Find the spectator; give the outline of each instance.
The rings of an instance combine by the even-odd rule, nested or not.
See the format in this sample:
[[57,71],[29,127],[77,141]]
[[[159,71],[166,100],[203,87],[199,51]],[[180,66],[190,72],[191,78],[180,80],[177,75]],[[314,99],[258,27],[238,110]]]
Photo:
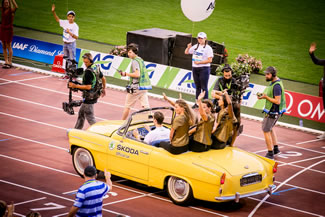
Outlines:
[[6,205],[8,204],[4,201],[0,200],[0,217],[12,217],[14,212],[14,205],[12,201],[11,205]]
[[2,68],[7,69],[12,68],[12,62],[13,52],[12,48],[13,32],[13,22],[15,13],[18,8],[18,5],[17,5],[15,0],[2,0],[1,9],[2,16],[0,32],[0,39],[2,43],[4,59],[5,63],[2,67]]
[[[55,4],[52,4],[52,12],[55,19],[60,25],[63,29],[63,44],[64,42],[63,48],[64,56],[71,60],[75,60],[76,56],[76,40],[78,39],[79,35],[79,29],[78,25],[74,22],[75,18],[76,15],[74,11],[68,11],[67,14],[67,20],[61,20],[57,15],[55,11]],[[67,75],[63,78],[66,79],[70,79]]]
[[270,85],[266,88],[266,94],[258,94],[258,99],[266,99],[264,111],[265,115],[262,124],[262,128],[264,135],[268,151],[265,157],[272,159],[274,159],[274,155],[281,153],[277,144],[277,138],[275,132],[273,128],[278,120],[283,114],[286,110],[285,92],[284,87],[281,80],[277,76],[277,71],[275,67],[269,66],[265,71],[265,75],[266,81],[271,81]]
[[185,152],[188,151],[189,135],[189,128],[193,125],[195,121],[195,117],[192,111],[185,101],[183,99],[179,99],[175,102],[171,101],[163,92],[164,99],[170,103],[175,109],[176,115],[175,119],[173,121],[170,132],[170,142],[162,142],[158,145],[173,154],[180,154]]
[[224,91],[220,93],[219,94],[219,98],[218,103],[221,109],[220,110],[215,121],[214,127],[212,131],[213,135],[212,138],[213,142],[211,148],[212,149],[221,149],[225,148],[227,143],[230,139],[231,137],[230,146],[233,146],[234,143],[237,135],[236,132],[234,125],[237,121],[235,117],[233,112],[231,100],[227,92],[228,91]]
[[[309,53],[314,64],[318,65],[322,65],[324,68],[322,83],[322,90],[323,96],[322,94],[323,102],[323,109],[325,109],[325,96],[324,98],[325,92],[325,59],[318,59],[315,55],[314,53],[316,49],[316,43],[312,43],[309,50]],[[320,139],[324,140],[325,138],[325,131],[323,134],[318,136],[317,138]]]
[[139,100],[143,108],[149,108],[149,102],[147,92],[147,90],[152,89],[151,84],[148,73],[146,72],[146,68],[144,62],[141,58],[137,56],[138,52],[138,47],[136,44],[130,43],[127,48],[128,55],[132,60],[131,70],[130,73],[120,71],[122,76],[129,76],[130,78],[129,84],[127,88],[127,94],[125,103],[125,107],[122,116],[122,120],[127,119],[130,111],[131,106],[132,106]]
[[[149,127],[147,125],[145,126],[146,128],[149,132],[144,138],[144,142],[148,144],[156,146],[159,142],[164,141],[169,141],[170,130],[162,125],[164,118],[164,116],[162,112],[158,111],[154,113],[153,118],[153,122],[155,126],[155,129],[151,131]],[[133,134],[136,139],[140,141],[140,136],[138,130],[134,129]]]
[[201,92],[201,90],[205,91],[205,94],[204,99],[208,99],[208,84],[210,73],[210,63],[212,62],[213,56],[213,52],[212,48],[208,45],[207,44],[207,35],[203,32],[199,32],[197,38],[199,43],[194,46],[191,45],[191,43],[188,44],[186,49],[185,50],[185,54],[193,54],[192,57],[192,69],[194,81],[196,88],[196,101],[192,108],[194,108],[192,109],[198,108],[197,101],[198,97]]
[[204,91],[199,95],[198,100],[199,111],[201,118],[197,126],[190,130],[189,134],[193,134],[194,132],[193,138],[190,142],[189,147],[190,150],[196,152],[200,152],[207,151],[210,149],[212,142],[211,136],[215,120],[214,118],[213,111],[213,104],[210,99],[206,99],[202,100],[205,94],[205,91]]
[[38,212],[33,211],[29,212],[26,216],[27,217],[41,217],[41,214]]
[[106,183],[101,182],[96,180],[96,176],[97,172],[96,168],[92,166],[87,166],[84,171],[84,178],[85,182],[78,190],[74,204],[71,208],[68,217],[76,216],[78,217],[85,216],[89,217],[91,216],[102,217],[102,205],[103,197],[112,189],[111,174],[105,170],[104,172]]

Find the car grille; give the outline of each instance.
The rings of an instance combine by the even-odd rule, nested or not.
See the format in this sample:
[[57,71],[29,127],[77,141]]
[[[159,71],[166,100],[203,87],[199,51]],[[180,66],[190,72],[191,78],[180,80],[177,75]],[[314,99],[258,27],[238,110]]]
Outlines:
[[252,173],[254,174],[250,174],[243,176],[240,180],[240,185],[241,187],[244,186],[252,184],[261,182],[262,180],[262,175],[257,173]]

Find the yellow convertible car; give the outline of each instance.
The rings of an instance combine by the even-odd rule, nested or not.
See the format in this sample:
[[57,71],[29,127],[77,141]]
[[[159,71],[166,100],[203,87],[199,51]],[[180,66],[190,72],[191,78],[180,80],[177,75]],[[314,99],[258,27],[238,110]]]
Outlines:
[[[85,166],[94,165],[98,171],[108,170],[114,175],[161,189],[166,189],[171,200],[177,205],[188,205],[194,198],[202,200],[219,202],[233,200],[237,201],[241,198],[267,193],[271,194],[275,188],[274,181],[274,175],[277,170],[277,163],[267,158],[233,147],[227,147],[221,150],[210,150],[202,153],[188,152],[178,155],[173,155],[162,148],[144,143],[143,138],[148,132],[143,125],[147,125],[153,129],[154,127],[152,114],[156,111],[160,111],[165,115],[164,127],[170,128],[175,115],[173,108],[167,107],[158,107],[135,112],[125,121],[104,121],[94,124],[85,131],[74,129],[69,129],[68,134],[73,164],[77,173],[82,176]],[[132,133],[136,128],[142,137],[141,141],[136,140]]]

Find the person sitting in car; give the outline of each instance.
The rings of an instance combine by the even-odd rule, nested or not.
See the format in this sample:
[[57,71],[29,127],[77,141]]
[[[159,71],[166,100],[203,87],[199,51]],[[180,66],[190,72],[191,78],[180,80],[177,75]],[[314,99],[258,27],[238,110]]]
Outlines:
[[200,120],[196,126],[189,131],[189,135],[193,135],[193,137],[190,141],[189,146],[189,150],[195,152],[202,152],[207,151],[210,149],[212,142],[211,136],[215,121],[214,114],[213,104],[211,100],[207,99],[203,99],[204,95],[205,95],[205,91],[203,91],[198,97],[197,104],[198,102],[200,116]]
[[[146,124],[145,127],[149,132],[144,138],[144,142],[150,145],[157,146],[160,142],[164,141],[169,142],[169,140],[170,130],[162,125],[164,118],[164,116],[162,112],[158,111],[156,111],[153,116],[153,122],[155,126],[155,128],[154,130],[150,130],[150,129]],[[138,140],[141,141],[139,133],[137,129],[136,128],[133,132],[134,137]]]
[[173,121],[171,128],[170,135],[170,142],[161,142],[158,146],[163,148],[172,154],[176,154],[175,155],[183,153],[188,151],[189,137],[189,136],[188,132],[190,127],[194,124],[195,120],[195,116],[192,110],[191,109],[183,99],[179,99],[175,102],[171,101],[163,92],[164,99],[168,102],[175,108],[176,116]]

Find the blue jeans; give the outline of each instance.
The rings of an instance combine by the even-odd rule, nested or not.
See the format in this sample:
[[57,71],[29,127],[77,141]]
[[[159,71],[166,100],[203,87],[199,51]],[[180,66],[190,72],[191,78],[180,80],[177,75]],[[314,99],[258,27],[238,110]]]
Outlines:
[[206,66],[207,67],[193,67],[192,69],[194,82],[196,87],[196,99],[197,99],[201,92],[201,90],[205,91],[205,94],[204,99],[208,99],[208,82],[210,74],[210,67]]
[[76,40],[75,42],[69,43],[64,43],[63,48],[64,56],[66,56],[71,60],[75,60],[76,56]]

